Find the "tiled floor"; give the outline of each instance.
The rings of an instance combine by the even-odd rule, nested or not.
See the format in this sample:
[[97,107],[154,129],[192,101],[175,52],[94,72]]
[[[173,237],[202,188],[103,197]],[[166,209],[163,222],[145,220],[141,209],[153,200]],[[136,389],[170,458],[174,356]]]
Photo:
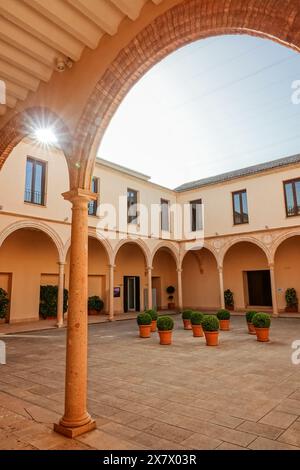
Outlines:
[[64,387],[65,329],[34,332],[4,337],[7,348],[7,366],[0,365],[0,449],[249,449],[300,449],[300,365],[293,365],[291,359],[293,341],[300,338],[300,319],[273,319],[270,344],[258,343],[254,337],[247,334],[244,319],[237,316],[232,319],[232,331],[220,333],[220,347],[207,347],[203,338],[193,338],[191,332],[182,330],[181,321],[177,316],[173,346],[159,346],[157,334],[148,339],[138,339],[135,321],[93,324],[89,328],[89,411],[97,420],[98,429],[72,441],[52,432],[52,425],[63,413]]

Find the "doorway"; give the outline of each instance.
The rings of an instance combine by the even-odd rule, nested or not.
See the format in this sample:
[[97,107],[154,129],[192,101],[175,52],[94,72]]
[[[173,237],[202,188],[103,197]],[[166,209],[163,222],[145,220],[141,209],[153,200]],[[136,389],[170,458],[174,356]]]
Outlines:
[[124,312],[140,311],[140,278],[137,276],[124,276]]
[[247,276],[249,305],[254,306],[272,307],[272,296],[271,289],[270,270],[260,270],[258,271],[247,271]]

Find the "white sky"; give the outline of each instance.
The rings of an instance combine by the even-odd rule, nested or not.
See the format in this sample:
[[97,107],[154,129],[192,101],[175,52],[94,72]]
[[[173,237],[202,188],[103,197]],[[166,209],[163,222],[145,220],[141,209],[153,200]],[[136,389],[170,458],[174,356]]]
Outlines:
[[174,187],[189,181],[293,154],[300,153],[300,105],[291,104],[292,82],[300,79],[300,54],[270,41],[247,36],[222,36],[195,42],[175,52],[153,67],[132,89],[125,98],[109,125],[99,150],[98,156],[149,175],[153,181],[168,187]]

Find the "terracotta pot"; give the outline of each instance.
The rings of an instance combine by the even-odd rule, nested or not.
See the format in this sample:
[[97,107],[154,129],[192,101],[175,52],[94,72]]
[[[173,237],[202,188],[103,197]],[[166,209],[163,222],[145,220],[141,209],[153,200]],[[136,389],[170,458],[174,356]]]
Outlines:
[[151,327],[151,332],[156,332],[157,324],[157,320],[152,320]]
[[0,324],[5,324],[6,322],[6,318],[0,318]]
[[269,340],[269,328],[255,328],[257,339],[257,341],[264,342],[268,342]]
[[170,345],[172,342],[172,330],[166,330],[162,331],[158,331],[160,338],[160,344],[163,345]]
[[254,326],[251,322],[247,322],[248,328],[248,333],[252,335],[256,335],[256,331]]
[[298,305],[293,305],[295,306],[289,306],[285,307],[285,312],[288,313],[297,313],[298,311]]
[[168,310],[174,310],[175,308],[175,303],[168,303]]
[[186,330],[190,330],[192,329],[191,320],[187,319],[183,319],[184,329]]
[[218,331],[204,331],[205,336],[206,340],[207,346],[216,346],[219,344],[218,339]]
[[149,338],[151,335],[151,329],[152,325],[150,324],[148,325],[139,325],[139,330],[141,339],[142,338]]
[[98,315],[101,313],[98,311],[93,309],[89,309],[88,311],[88,315]]
[[230,329],[230,320],[219,320],[220,326],[220,330],[225,331],[229,331]]
[[227,305],[225,306],[226,310],[233,311],[234,309],[234,305]]
[[193,336],[196,337],[202,337],[204,336],[203,329],[201,324],[193,325],[192,323]]

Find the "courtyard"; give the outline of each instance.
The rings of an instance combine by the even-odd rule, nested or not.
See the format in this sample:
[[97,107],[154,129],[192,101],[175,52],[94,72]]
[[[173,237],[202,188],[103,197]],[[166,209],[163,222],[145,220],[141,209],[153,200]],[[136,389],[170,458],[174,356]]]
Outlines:
[[107,450],[170,449],[277,449],[300,450],[300,366],[292,363],[292,342],[299,339],[299,318],[273,318],[270,343],[258,343],[255,337],[248,335],[245,319],[239,316],[232,317],[231,332],[220,332],[220,347],[206,347],[204,338],[194,338],[191,332],[183,330],[181,317],[176,315],[172,346],[159,346],[157,333],[153,333],[150,339],[139,339],[135,319],[89,325],[89,362],[88,409],[97,422],[97,429],[72,440],[52,432],[53,423],[59,421],[64,409],[65,329],[49,330],[3,335],[7,348],[7,365],[0,365],[0,449],[102,449]]

